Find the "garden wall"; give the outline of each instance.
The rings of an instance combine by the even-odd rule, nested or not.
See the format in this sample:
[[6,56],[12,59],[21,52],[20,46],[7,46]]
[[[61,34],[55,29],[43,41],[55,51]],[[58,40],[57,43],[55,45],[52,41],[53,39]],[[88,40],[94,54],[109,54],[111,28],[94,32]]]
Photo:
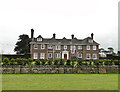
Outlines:
[[69,73],[118,73],[118,69],[119,70],[117,65],[115,66],[101,66],[97,67],[93,66],[72,66],[66,65],[68,66],[60,65],[62,66],[58,65],[60,66],[54,65],[42,65],[36,66],[38,65],[34,66],[28,65],[29,66],[15,65],[6,65],[2,66],[2,73],[5,74],[25,74],[29,73],[31,74],[38,73],[43,74],[47,73],[45,74],[50,73],[57,73],[62,74],[66,73],[64,74]]

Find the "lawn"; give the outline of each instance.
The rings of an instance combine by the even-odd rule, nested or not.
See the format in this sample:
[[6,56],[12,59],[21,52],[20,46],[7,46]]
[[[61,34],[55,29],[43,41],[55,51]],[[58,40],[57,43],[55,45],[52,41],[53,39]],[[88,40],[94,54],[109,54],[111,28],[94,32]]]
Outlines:
[[118,88],[118,74],[2,74],[2,89],[5,90],[117,90]]

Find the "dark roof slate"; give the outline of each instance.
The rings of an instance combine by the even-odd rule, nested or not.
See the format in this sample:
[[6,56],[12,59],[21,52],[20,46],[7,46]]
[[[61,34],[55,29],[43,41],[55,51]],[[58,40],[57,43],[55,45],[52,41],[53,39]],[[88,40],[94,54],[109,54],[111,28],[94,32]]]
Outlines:
[[[89,41],[88,40],[92,38],[90,37],[88,37],[84,39],[76,39],[78,38],[70,39],[66,39],[65,37],[62,39],[48,38],[42,38],[43,37],[40,35],[36,38],[33,39],[35,40],[31,42],[35,42],[39,43],[48,44],[55,44],[68,45],[99,45],[99,43],[98,43],[93,40],[93,43],[89,43]],[[37,39],[39,37],[41,37],[42,39],[43,40],[38,42]]]

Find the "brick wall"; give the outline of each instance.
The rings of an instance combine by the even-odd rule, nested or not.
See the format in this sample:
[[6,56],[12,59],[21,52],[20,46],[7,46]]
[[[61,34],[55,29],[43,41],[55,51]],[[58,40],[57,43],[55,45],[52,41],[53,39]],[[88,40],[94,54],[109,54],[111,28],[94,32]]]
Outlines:
[[[82,53],[82,58],[85,59],[86,59],[86,55],[87,53],[91,54],[91,58],[92,56],[92,54],[97,54],[97,58],[99,58],[99,53],[98,55],[99,51],[99,47],[100,46],[96,45],[96,50],[93,50],[93,45],[90,45],[90,50],[86,50],[86,45],[83,45],[81,50],[78,50],[78,46],[76,44],[76,49],[74,54],[71,54],[70,45],[67,45],[67,49],[65,50],[64,49],[64,45],[61,45],[61,49],[59,50],[55,50],[54,55],[54,59],[55,57],[55,53],[61,53],[61,58],[62,56],[62,51],[67,51],[69,52],[69,58],[71,58],[71,56],[75,56],[78,57],[78,53]],[[48,59],[48,54],[49,52],[53,53],[53,49],[48,49],[47,45],[45,45],[45,49],[41,49],[41,45],[39,43],[38,48],[39,49],[34,49],[34,47],[32,43],[31,46],[31,58],[33,58],[33,53],[38,53],[38,59],[40,59],[40,53],[45,53],[45,59]]]

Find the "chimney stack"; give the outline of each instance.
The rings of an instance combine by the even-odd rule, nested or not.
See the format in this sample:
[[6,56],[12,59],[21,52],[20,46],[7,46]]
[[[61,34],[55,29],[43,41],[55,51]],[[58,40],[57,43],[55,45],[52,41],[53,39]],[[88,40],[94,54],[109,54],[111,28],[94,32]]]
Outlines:
[[34,29],[31,29],[31,40],[33,38],[34,34]]
[[74,39],[74,35],[73,34],[71,35],[72,39]]
[[94,35],[92,32],[91,35],[92,40]]
[[56,34],[54,32],[53,37],[54,38],[56,38]]

